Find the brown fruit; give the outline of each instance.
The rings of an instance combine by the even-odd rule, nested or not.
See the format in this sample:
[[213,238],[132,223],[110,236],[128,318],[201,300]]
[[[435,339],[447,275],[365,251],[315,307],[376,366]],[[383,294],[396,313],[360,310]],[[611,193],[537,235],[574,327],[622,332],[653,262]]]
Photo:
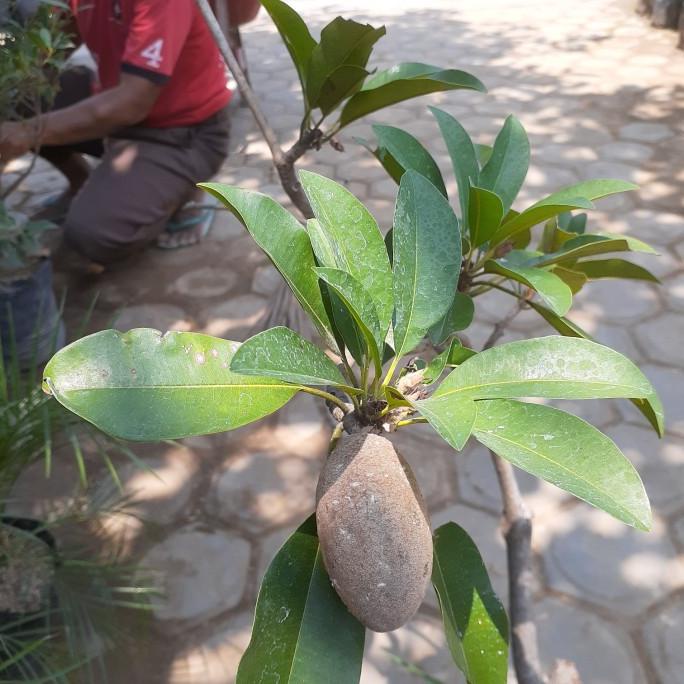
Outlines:
[[411,470],[388,439],[379,435],[360,433],[344,437],[325,463],[318,483],[316,516],[319,539],[326,568],[336,591],[351,613],[370,630],[381,632],[394,630],[406,623],[415,613],[423,600],[432,569],[432,536],[424,502]]

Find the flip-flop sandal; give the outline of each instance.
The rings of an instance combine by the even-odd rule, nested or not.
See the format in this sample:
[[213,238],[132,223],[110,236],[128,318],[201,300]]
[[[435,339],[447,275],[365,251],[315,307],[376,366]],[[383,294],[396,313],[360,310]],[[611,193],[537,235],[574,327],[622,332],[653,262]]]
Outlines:
[[170,244],[164,241],[164,234],[160,235],[161,240],[158,241],[157,246],[163,249],[177,249],[192,246],[202,241],[208,234],[213,224],[214,215],[218,200],[212,197],[208,201],[198,202],[192,201],[185,204],[183,208],[190,210],[196,207],[203,207],[202,211],[194,214],[180,221],[174,221],[170,220],[166,225],[164,233],[177,237],[185,233],[192,235],[195,239],[191,241],[185,242],[181,240],[175,240]]

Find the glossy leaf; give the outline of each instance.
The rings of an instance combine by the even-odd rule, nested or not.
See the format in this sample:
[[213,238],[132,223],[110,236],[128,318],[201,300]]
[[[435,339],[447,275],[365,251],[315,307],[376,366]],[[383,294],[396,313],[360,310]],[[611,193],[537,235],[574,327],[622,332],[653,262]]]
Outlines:
[[281,274],[327,344],[333,349],[338,348],[323,300],[318,279],[313,271],[315,261],[309,237],[300,223],[286,210],[271,198],[263,194],[217,183],[204,183],[199,186],[221,200],[243,224],[255,241],[268,256]]
[[[661,438],[664,434],[664,412],[662,403],[654,389],[647,397],[630,399],[631,403],[643,414]],[[569,337],[576,337],[594,341],[592,336],[571,320],[558,316],[546,308],[533,302],[527,302],[538,313],[555,329],[562,335]]]
[[313,48],[308,65],[306,85],[309,101],[311,108],[320,107],[323,113],[327,114],[349,95],[355,86],[360,86],[368,73],[365,69],[374,44],[386,33],[384,27],[375,28],[367,24],[361,24],[352,20],[337,17],[321,30],[320,43]]
[[558,315],[565,315],[572,305],[572,291],[559,277],[552,272],[537,268],[518,266],[503,258],[498,260],[488,260],[485,264],[485,272],[504,276],[527,286],[536,291],[549,307]]
[[473,299],[466,294],[456,291],[451,305],[446,314],[429,329],[429,336],[433,343],[440,344],[444,342],[451,334],[468,328],[473,320],[474,312],[474,306]]
[[442,438],[455,449],[461,451],[471,435],[476,416],[476,402],[469,398],[453,394],[438,397],[431,397],[427,399],[412,402],[412,406],[422,415]]
[[308,385],[332,385],[344,387],[348,385],[338,368],[324,352],[297,333],[289,328],[280,326],[259,333],[242,344],[233,357],[230,366],[231,371],[248,375],[263,375],[280,379],[292,383]]
[[643,280],[658,283],[660,282],[656,276],[646,269],[636,264],[623,259],[615,258],[610,259],[583,261],[574,264],[572,268],[576,271],[583,273],[587,278],[592,279],[614,278]]
[[554,264],[573,262],[578,259],[607,253],[629,251],[656,254],[655,250],[643,241],[627,236],[617,236],[593,234],[585,234],[566,241],[561,248],[556,252],[541,256],[531,262],[531,264],[544,266]]
[[417,172],[409,170],[402,177],[396,204],[393,233],[393,263],[395,312],[394,331],[395,350],[398,356],[408,352],[424,337],[430,327],[444,316],[453,302],[461,266],[461,238],[457,219],[448,202],[430,182]]
[[452,116],[445,111],[434,107],[429,107],[438,124],[449,154],[457,184],[462,222],[468,228],[469,214],[469,205],[470,187],[478,184],[479,174],[479,165],[476,150],[470,137],[462,125]]
[[317,43],[311,35],[304,21],[299,14],[282,0],[263,0],[261,3],[272,19],[289,53],[298,74],[305,100],[308,101],[306,90],[306,80],[308,64],[313,50]]
[[590,209],[594,208],[592,201],[606,196],[637,189],[636,185],[625,181],[605,179],[597,179],[582,182],[566,187],[541,200],[508,221],[504,221],[501,227],[494,237],[496,244],[520,232],[530,228],[552,217],[573,209]]
[[[374,218],[366,208],[354,195],[341,185],[320,175],[306,171],[300,171],[299,179],[320,225],[320,234],[314,243],[317,257],[322,266],[344,270],[360,283],[374,303],[383,338],[390,324],[393,309],[392,292],[392,271],[382,235]],[[318,246],[321,242],[328,243],[324,250]]]
[[398,102],[429,93],[458,89],[468,89],[485,92],[485,87],[477,78],[465,72],[418,63],[400,63],[388,69],[380,71],[368,78],[361,89],[347,101],[342,110],[340,118],[340,126],[343,127],[368,114]]
[[526,132],[521,124],[512,114],[506,120],[495,141],[490,158],[480,172],[479,185],[484,188],[490,190],[501,198],[503,204],[504,214],[509,210],[521,187],[527,174],[530,158],[530,147]]
[[404,170],[412,169],[426,177],[446,198],[447,194],[441,173],[435,161],[427,150],[415,137],[399,128],[383,125],[373,125],[373,130],[378,140],[379,147],[391,155],[391,159],[395,162]]
[[432,581],[439,600],[448,646],[456,664],[462,671],[470,684],[506,684],[507,678],[509,631],[505,609],[493,590],[484,562],[474,542],[464,529],[452,521],[439,527],[434,534],[434,547]]
[[230,363],[240,344],[198,333],[170,332],[163,335],[159,331],[141,328],[125,333],[107,330],[82,338],[59,351],[50,361],[44,371],[44,386],[62,405],[107,433],[124,439],[152,441],[228,431],[262,418],[280,408],[299,391],[299,387],[268,377],[236,374],[230,370]]
[[423,376],[423,382],[427,385],[431,384],[438,380],[447,366],[456,366],[477,353],[474,350],[464,347],[458,339],[455,338],[451,340],[449,347],[432,359],[426,366]]
[[651,514],[649,502],[638,473],[614,443],[608,437],[586,422],[570,414],[548,406],[505,400],[479,401],[474,435],[480,442],[506,460],[534,475],[552,483],[610,514],[629,525],[645,530],[651,527]]
[[468,213],[468,222],[470,239],[472,247],[478,247],[487,242],[498,229],[504,214],[504,208],[500,197],[492,192],[483,188],[471,186],[469,190]]
[[350,275],[343,270],[328,268],[316,268],[315,271],[320,278],[330,286],[349,312],[363,337],[367,353],[367,358],[373,361],[377,369],[381,364],[379,350],[383,348],[384,342],[384,334],[382,333],[373,301],[363,287]]
[[461,364],[439,386],[434,396],[458,394],[478,399],[538,397],[566,399],[617,398],[642,398],[651,396],[654,390],[647,378],[630,360],[612,349],[585,339],[551,336],[512,342],[483,351]]
[[557,266],[550,270],[555,275],[563,281],[570,289],[573,295],[580,291],[588,281],[588,279],[586,275],[573,267],[572,269],[559,266]]
[[236,684],[252,684],[256,682],[278,682],[282,684],[297,684],[325,682],[332,684],[357,684],[360,677],[366,630],[347,610],[335,592],[325,570],[316,532],[314,515],[298,528],[279,551],[266,572],[258,596],[251,639],[238,668]]

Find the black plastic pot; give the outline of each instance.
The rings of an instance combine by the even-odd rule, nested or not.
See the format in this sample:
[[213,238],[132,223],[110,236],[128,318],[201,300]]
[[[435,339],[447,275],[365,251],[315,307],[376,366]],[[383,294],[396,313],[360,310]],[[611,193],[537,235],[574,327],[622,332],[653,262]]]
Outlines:
[[4,362],[8,363],[16,352],[16,359],[23,370],[29,368],[34,364],[40,364],[48,360],[54,352],[65,345],[65,331],[52,287],[52,267],[50,259],[43,259],[31,275],[24,279],[8,281],[0,281],[0,331]]

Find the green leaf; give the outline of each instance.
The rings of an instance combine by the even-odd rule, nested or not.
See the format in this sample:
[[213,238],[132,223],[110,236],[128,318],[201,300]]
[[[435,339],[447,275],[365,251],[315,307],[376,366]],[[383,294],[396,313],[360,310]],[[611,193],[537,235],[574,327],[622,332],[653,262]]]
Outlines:
[[426,367],[423,376],[423,382],[427,385],[431,384],[438,380],[447,366],[456,366],[477,353],[473,350],[463,346],[459,339],[455,338],[451,340],[449,347],[431,360]]
[[[299,179],[320,225],[320,232],[314,244],[317,258],[323,266],[345,271],[361,284],[374,303],[383,338],[390,324],[393,309],[392,292],[392,271],[382,235],[374,218],[366,208],[354,195],[341,185],[320,175],[306,171],[299,171]],[[325,248],[321,247],[322,242],[328,243]]]
[[430,182],[417,172],[409,170],[402,177],[396,204],[393,233],[393,263],[395,311],[394,332],[395,349],[398,357],[408,352],[424,337],[430,327],[446,314],[453,301],[461,266],[461,239],[458,221],[448,202]]
[[[660,437],[664,436],[664,413],[662,404],[655,390],[645,398],[633,398],[629,400],[643,414]],[[562,335],[569,337],[576,337],[594,341],[593,337],[579,326],[566,318],[560,317],[544,307],[530,301],[529,305],[538,313],[555,329]]]
[[298,74],[305,101],[308,102],[306,88],[307,70],[313,49],[317,44],[311,35],[304,21],[299,14],[282,0],[263,0],[261,3],[272,19],[289,53]]
[[471,139],[464,127],[452,116],[445,111],[434,107],[428,107],[438,124],[449,154],[457,183],[462,223],[470,230],[469,223],[469,205],[470,187],[478,184],[479,176],[479,167],[475,148]]
[[514,116],[510,115],[505,122],[495,141],[491,156],[480,173],[479,184],[484,188],[490,190],[501,198],[504,209],[504,214],[509,210],[521,187],[527,174],[530,158],[530,150],[529,141],[522,125]]
[[493,147],[489,145],[483,144],[475,144],[475,148],[477,155],[478,162],[480,167],[484,167],[491,157],[493,151]]
[[647,531],[651,524],[651,511],[645,490],[637,472],[614,443],[608,437],[586,422],[565,412],[548,406],[506,400],[478,401],[478,412],[474,430],[475,437],[488,448],[515,465],[573,494],[579,498],[605,511],[627,524]]
[[320,107],[323,113],[327,114],[349,95],[356,86],[360,86],[368,73],[365,68],[374,45],[385,33],[384,26],[376,29],[369,25],[360,23],[337,16],[321,32],[320,43],[312,49],[307,73],[306,86],[311,108]]
[[572,292],[562,279],[553,273],[539,268],[524,267],[513,264],[506,258],[495,260],[488,260],[485,264],[485,272],[498,274],[525,285],[535,290],[554,312],[559,315],[565,315],[572,305]]
[[360,90],[347,101],[342,110],[340,118],[340,127],[344,127],[354,121],[370,113],[407,99],[434,92],[458,89],[467,89],[485,92],[485,87],[477,78],[465,72],[451,69],[445,70],[439,67],[418,63],[402,63],[385,70],[380,71],[367,79]]
[[412,406],[422,415],[442,438],[455,449],[459,451],[463,448],[471,435],[477,412],[476,402],[469,398],[453,394],[440,397],[431,397],[427,399],[412,402]]
[[627,236],[617,236],[594,234],[584,234],[564,242],[560,250],[556,252],[540,256],[530,262],[530,265],[538,265],[545,266],[553,264],[572,262],[578,259],[607,253],[628,251],[652,254],[658,254],[655,250],[643,241]]
[[474,542],[463,528],[452,521],[439,527],[434,534],[434,545],[432,581],[439,600],[448,645],[455,662],[462,671],[470,684],[506,684],[507,678],[509,631],[505,609],[493,590],[482,558]]
[[337,367],[324,352],[294,331],[284,327],[276,327],[257,334],[242,344],[233,357],[230,366],[231,371],[248,375],[264,375],[293,383],[307,385],[333,385],[347,388],[348,384]]
[[402,129],[385,125],[372,125],[373,130],[378,140],[379,147],[391,155],[392,160],[398,164],[404,170],[412,169],[426,177],[446,198],[447,194],[441,173],[435,161],[425,147],[414,137]]
[[338,348],[323,300],[318,279],[313,271],[315,264],[314,256],[308,235],[300,223],[286,210],[271,198],[263,194],[217,183],[204,183],[199,186],[221,200],[243,224],[255,241],[268,256],[281,274],[327,344],[333,349]]
[[318,276],[333,289],[352,317],[364,339],[368,359],[373,361],[377,369],[381,367],[380,352],[384,344],[384,335],[380,327],[374,303],[360,283],[349,274],[342,270],[329,268],[316,268],[315,271]]
[[567,268],[561,266],[557,266],[551,269],[552,273],[562,280],[570,289],[573,295],[580,291],[588,281],[588,279],[586,275],[578,270]]
[[428,330],[429,336],[431,340],[434,344],[442,344],[452,333],[467,329],[472,322],[474,314],[474,306],[473,299],[466,294],[456,291],[451,305],[447,313]]
[[469,190],[468,211],[468,223],[472,247],[478,247],[487,242],[498,229],[504,214],[504,208],[500,197],[492,192],[483,188],[471,186]]
[[495,244],[499,243],[521,231],[528,229],[552,217],[573,209],[594,209],[592,201],[610,195],[637,189],[636,185],[625,181],[605,179],[597,179],[582,182],[566,187],[541,200],[509,220],[505,220],[501,227],[494,236]]
[[256,682],[278,682],[282,684],[303,684],[324,682],[332,684],[357,684],[360,677],[366,630],[347,610],[337,595],[325,571],[315,527],[315,518],[313,514],[286,542],[269,566],[260,588],[250,643],[241,660],[238,670],[236,684],[252,684]]
[[299,391],[298,387],[272,378],[236,374],[228,368],[240,344],[198,333],[170,332],[163,335],[159,331],[141,328],[124,333],[108,329],[83,338],[60,350],[48,363],[44,372],[44,387],[64,406],[110,435],[131,440],[152,441],[228,431],[257,420],[280,408]]
[[643,280],[658,283],[660,282],[658,278],[646,269],[638,265],[623,259],[613,258],[614,259],[594,260],[579,262],[573,265],[573,270],[581,272],[589,279],[615,278]]
[[558,217],[558,222],[561,229],[567,232],[579,235],[585,233],[588,216],[586,213],[577,214],[573,216],[571,212],[565,212]]
[[458,394],[476,399],[539,397],[564,399],[619,398],[646,398],[654,393],[653,387],[641,371],[629,359],[609,348],[585,339],[550,336],[512,342],[480,352],[457,367],[439,386],[434,396]]

